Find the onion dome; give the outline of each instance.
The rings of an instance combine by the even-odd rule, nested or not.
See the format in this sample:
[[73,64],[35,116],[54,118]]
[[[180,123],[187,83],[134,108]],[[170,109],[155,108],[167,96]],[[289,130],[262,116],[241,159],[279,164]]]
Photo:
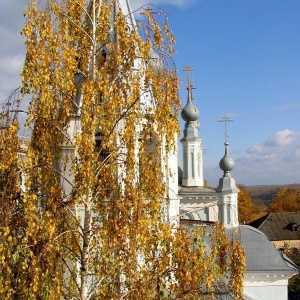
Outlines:
[[233,159],[232,159],[228,153],[228,149],[229,143],[227,142],[225,142],[225,153],[224,157],[220,160],[219,165],[222,171],[223,169],[224,173],[225,174],[229,174],[232,169],[233,169],[235,164]]
[[[219,180],[219,184],[216,190],[217,192],[222,193],[231,193],[230,198],[229,196],[231,202],[232,200],[239,191],[239,190],[236,186],[236,185],[235,181],[233,177],[231,177],[230,171],[233,169],[234,165],[234,160],[229,156],[228,151],[228,142],[226,141],[224,145],[225,145],[225,154],[223,158],[221,159],[219,164],[220,168],[224,171],[223,178],[222,176]],[[230,222],[226,224],[229,225],[231,221],[230,220],[234,220],[238,214],[237,210],[237,206],[236,203],[232,202],[230,206],[229,211],[224,208],[228,206],[226,205],[222,205],[227,203],[223,202],[225,201],[224,195],[222,195],[220,200],[220,198],[219,197],[221,209],[224,212],[221,214],[221,218],[222,218],[229,212],[231,216],[226,222]],[[237,225],[238,221],[237,220],[232,223]],[[222,223],[224,220],[223,218]]]
[[189,87],[187,88],[188,92],[188,100],[186,106],[182,109],[181,114],[182,119],[187,122],[196,121],[198,120],[199,115],[199,111],[193,103],[192,101],[191,92],[191,87]]

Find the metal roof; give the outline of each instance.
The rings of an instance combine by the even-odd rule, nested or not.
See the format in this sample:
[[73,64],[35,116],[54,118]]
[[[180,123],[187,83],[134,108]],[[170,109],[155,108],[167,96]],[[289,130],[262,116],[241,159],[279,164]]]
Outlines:
[[[248,272],[272,272],[276,271],[283,272],[289,272],[294,271],[298,272],[298,269],[296,265],[278,250],[275,247],[262,232],[255,228],[247,225],[240,225],[238,234],[240,237],[241,242],[245,249],[246,253],[246,267]],[[231,232],[236,229],[232,228],[230,229],[226,229],[226,233],[230,236]]]
[[266,235],[269,240],[273,241],[296,240],[300,240],[300,215],[292,212],[284,212],[280,213],[270,213],[248,224],[258,229]]
[[[278,251],[275,247],[262,232],[255,228],[247,225],[241,225],[237,227],[229,227],[225,228],[225,232],[228,237],[233,240],[240,240],[241,243],[245,250],[246,256],[246,267],[247,273],[257,274],[264,277],[270,274],[280,273],[286,277],[290,277],[294,274],[298,273],[299,269],[289,258],[280,251]],[[205,222],[181,220],[181,224],[186,226],[189,228],[200,226],[204,226],[205,230],[209,232],[214,231],[214,226]],[[206,246],[209,252],[210,246],[210,239],[207,235],[203,237]]]
[[194,187],[188,186],[189,187],[182,186],[180,186],[178,187],[179,191],[179,195],[187,194],[191,195],[200,196],[205,196],[209,195],[216,196],[216,191],[213,189],[211,189],[203,187],[193,186]]

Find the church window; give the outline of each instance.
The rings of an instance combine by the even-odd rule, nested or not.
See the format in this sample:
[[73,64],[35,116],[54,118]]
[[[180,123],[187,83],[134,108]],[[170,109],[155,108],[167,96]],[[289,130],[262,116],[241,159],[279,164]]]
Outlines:
[[191,152],[191,166],[192,178],[195,178],[195,171],[194,158],[194,154],[195,153]]
[[291,231],[298,231],[298,226],[300,226],[295,223],[292,222],[288,224],[285,229],[287,229]]
[[188,153],[184,152],[184,156],[183,171],[183,178],[187,179],[185,178],[187,178],[187,173],[188,159],[187,154]]
[[107,52],[105,50],[101,50],[97,57],[97,62],[99,67],[103,66],[106,61],[107,61]]
[[109,156],[110,153],[108,149],[103,147],[102,143],[103,139],[103,134],[101,133],[97,133],[95,136],[95,150],[97,154],[98,152],[98,156],[101,162],[102,161],[106,161]]
[[227,210],[227,224],[231,224],[231,204],[227,204],[227,206],[225,203]]

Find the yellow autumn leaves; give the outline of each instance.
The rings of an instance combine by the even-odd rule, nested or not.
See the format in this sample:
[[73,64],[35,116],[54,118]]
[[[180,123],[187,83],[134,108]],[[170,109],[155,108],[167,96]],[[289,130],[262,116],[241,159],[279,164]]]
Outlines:
[[[175,137],[179,127],[177,116],[180,108],[177,74],[166,59],[173,55],[175,39],[165,20],[160,24],[148,13],[146,22],[151,28],[146,39],[142,39],[137,27],[133,26],[129,15],[124,15],[116,1],[48,0],[42,8],[35,0],[28,6],[23,34],[26,39],[27,53],[22,74],[23,92],[33,96],[28,114],[27,126],[32,129],[31,143],[21,172],[26,173],[26,191],[13,202],[11,198],[16,197],[19,181],[13,176],[18,168],[17,155],[17,124],[12,124],[8,138],[12,146],[0,142],[8,160],[0,162],[0,171],[13,179],[1,195],[1,205],[8,217],[1,221],[1,239],[10,246],[0,249],[0,258],[4,263],[0,272],[0,298],[11,299],[17,295],[19,299],[137,299],[201,299],[202,295],[214,295],[219,287],[224,289],[223,278],[230,275],[231,281],[225,291],[236,293],[239,300],[243,267],[242,250],[231,243],[217,226],[210,231],[209,239],[212,243],[211,253],[205,240],[208,236],[202,228],[192,231],[174,228],[168,223],[167,209],[169,202],[167,157],[176,147]],[[156,50],[161,68],[154,70],[149,62],[151,50]],[[7,185],[7,177],[0,177],[2,186]],[[74,82],[78,74],[82,80],[79,84]],[[220,256],[225,257],[220,266]]]

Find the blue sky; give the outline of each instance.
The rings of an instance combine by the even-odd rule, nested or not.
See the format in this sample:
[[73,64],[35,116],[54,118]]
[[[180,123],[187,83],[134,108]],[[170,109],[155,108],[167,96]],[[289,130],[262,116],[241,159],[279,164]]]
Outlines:
[[[197,88],[194,92],[195,103],[200,111],[200,134],[204,151],[204,176],[211,185],[215,185],[222,174],[218,167],[218,163],[224,152],[224,124],[217,122],[226,114],[235,121],[228,123],[230,152],[236,163],[235,168],[232,173],[237,183],[248,185],[259,184],[283,184],[300,182],[300,11],[300,0],[206,0],[148,1],[131,1],[131,6],[135,8],[150,2],[159,6],[170,14],[169,21],[177,42],[177,52],[175,60],[179,76],[182,81],[180,95],[184,105],[186,101],[186,75],[181,70],[188,64],[195,70],[191,75],[193,85]],[[5,99],[13,88],[17,87],[20,82],[18,75],[22,66],[25,51],[20,33],[23,22],[23,11],[26,1],[21,0],[0,1],[0,100]]]

